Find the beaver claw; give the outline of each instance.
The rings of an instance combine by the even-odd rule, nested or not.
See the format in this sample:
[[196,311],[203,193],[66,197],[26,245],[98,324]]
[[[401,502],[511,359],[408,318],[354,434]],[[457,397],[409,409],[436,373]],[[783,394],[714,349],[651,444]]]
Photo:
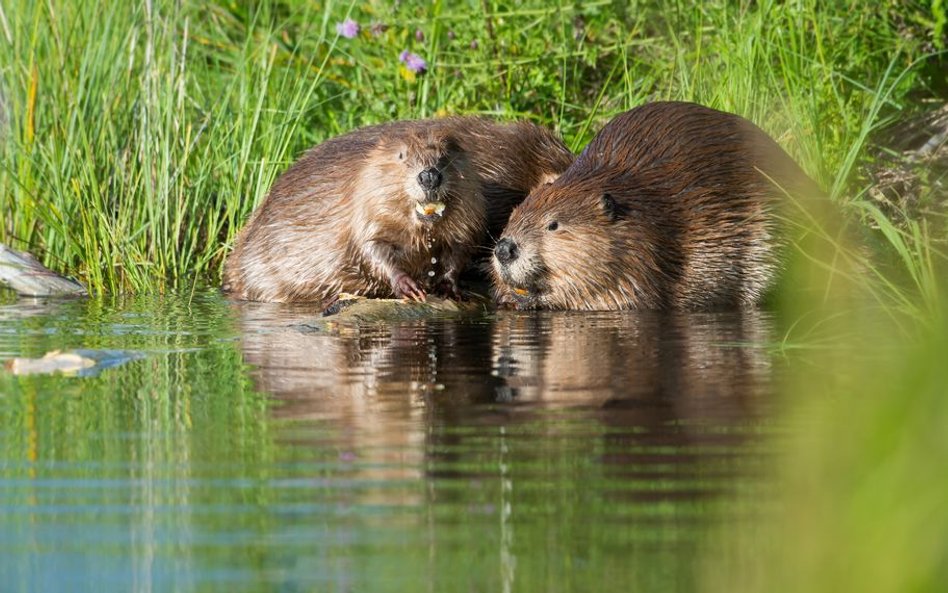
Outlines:
[[406,298],[417,301],[425,301],[426,297],[425,293],[413,279],[408,274],[400,273],[394,277],[392,284],[393,290],[397,298]]

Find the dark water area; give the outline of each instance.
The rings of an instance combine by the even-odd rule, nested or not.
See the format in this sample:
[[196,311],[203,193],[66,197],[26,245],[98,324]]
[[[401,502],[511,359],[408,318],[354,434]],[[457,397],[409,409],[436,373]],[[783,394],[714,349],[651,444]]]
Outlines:
[[0,591],[691,591],[701,589],[704,551],[715,546],[730,526],[765,513],[769,452],[764,437],[773,430],[780,359],[773,354],[774,320],[763,311],[690,314],[612,313],[498,313],[387,324],[349,325],[318,331],[305,323],[317,316],[308,308],[231,303],[212,292],[195,296],[61,302],[0,301],[0,359],[37,358],[53,350],[108,351],[116,364],[79,376],[57,374],[18,376],[0,371]]

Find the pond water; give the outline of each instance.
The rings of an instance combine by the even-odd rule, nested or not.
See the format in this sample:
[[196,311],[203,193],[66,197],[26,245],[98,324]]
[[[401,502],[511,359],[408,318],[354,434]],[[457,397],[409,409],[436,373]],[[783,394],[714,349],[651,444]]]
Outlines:
[[112,365],[76,376],[0,374],[0,591],[21,591],[693,591],[708,569],[701,557],[732,526],[765,512],[769,453],[761,437],[772,431],[780,360],[771,353],[774,319],[763,311],[693,314],[596,313],[498,313],[397,323],[353,325],[322,332],[304,324],[317,316],[305,307],[234,304],[211,291],[198,295],[62,302],[0,301],[0,359],[41,356],[56,349],[107,352]]

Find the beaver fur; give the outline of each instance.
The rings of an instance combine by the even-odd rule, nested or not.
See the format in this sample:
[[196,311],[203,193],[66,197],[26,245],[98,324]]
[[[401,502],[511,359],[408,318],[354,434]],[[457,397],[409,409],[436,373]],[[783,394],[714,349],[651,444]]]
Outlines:
[[757,304],[773,283],[780,266],[780,204],[788,202],[787,194],[805,197],[821,194],[819,188],[767,134],[744,118],[691,103],[655,102],[631,110],[611,119],[556,182],[537,188],[513,213],[495,249],[492,265],[496,299],[523,308],[576,309],[703,309]]
[[557,177],[572,161],[573,155],[551,131],[529,123],[502,124],[474,116],[394,122],[362,128],[329,140],[312,149],[277,179],[266,199],[239,234],[225,263],[223,291],[243,300],[289,302],[329,302],[342,291],[373,297],[404,297],[423,299],[427,291],[436,290],[449,296],[458,296],[457,278],[479,248],[487,247],[489,230],[498,235],[511,211],[532,189]]

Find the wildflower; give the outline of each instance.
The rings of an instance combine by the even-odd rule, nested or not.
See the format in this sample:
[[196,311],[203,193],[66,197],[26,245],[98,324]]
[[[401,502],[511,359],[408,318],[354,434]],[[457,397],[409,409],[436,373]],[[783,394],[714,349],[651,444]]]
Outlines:
[[341,36],[350,39],[357,37],[360,31],[360,25],[352,19],[347,19],[343,22],[336,24],[336,32]]
[[476,40],[472,40],[470,44],[470,49],[473,50],[477,50],[479,46],[477,40],[475,39]]
[[415,37],[416,41],[420,42],[424,42],[425,36],[422,30],[418,28],[415,32]]
[[370,30],[373,36],[377,37],[385,33],[388,29],[388,25],[380,22],[376,22],[371,25]]
[[403,63],[408,70],[414,73],[420,74],[426,72],[427,68],[427,64],[425,60],[419,56],[404,49],[399,56],[399,61]]

